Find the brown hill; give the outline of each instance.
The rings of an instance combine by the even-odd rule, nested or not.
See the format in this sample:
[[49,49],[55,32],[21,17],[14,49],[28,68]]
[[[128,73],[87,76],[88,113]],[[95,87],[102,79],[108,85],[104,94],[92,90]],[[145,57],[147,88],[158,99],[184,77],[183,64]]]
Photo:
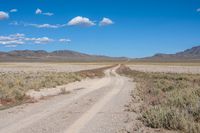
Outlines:
[[59,50],[51,52],[49,52],[42,50],[36,50],[38,51],[30,50],[14,50],[16,51],[4,52],[0,52],[0,61],[17,61],[15,62],[22,61],[31,61],[29,62],[36,61],[55,61],[60,62],[65,61],[79,61],[83,62],[96,61],[116,61],[121,60],[119,61],[126,60],[128,59],[124,57],[111,57],[105,56],[91,55],[78,52],[67,50]]
[[187,61],[200,61],[200,46],[195,46],[197,47],[193,47],[189,49],[185,50],[181,52],[178,52],[174,54],[163,54],[161,53],[153,55],[155,56],[143,58],[142,60],[150,60],[165,61],[180,61],[178,60],[182,61],[186,60]]

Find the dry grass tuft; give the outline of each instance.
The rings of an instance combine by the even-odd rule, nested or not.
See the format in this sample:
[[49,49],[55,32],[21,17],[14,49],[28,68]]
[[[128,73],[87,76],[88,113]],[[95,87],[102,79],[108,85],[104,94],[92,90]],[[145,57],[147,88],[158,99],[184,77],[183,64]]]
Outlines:
[[143,102],[141,106],[141,116],[140,120],[147,126],[153,128],[163,128],[169,130],[175,130],[183,132],[196,133],[200,132],[200,74],[186,74],[164,73],[149,73],[134,71],[124,66],[120,66],[122,67],[118,71],[118,73],[131,77],[137,84],[137,90],[139,90],[139,95]]
[[[18,73],[9,72],[3,73],[5,72],[0,72],[0,105],[7,106],[14,105],[17,103],[21,103],[25,101],[28,99],[25,95],[25,93],[29,90],[33,89],[38,91],[43,88],[52,88],[61,85],[67,84],[75,81],[79,81],[83,79],[88,77],[89,78],[100,77],[104,76],[104,70],[109,68],[111,67],[105,67],[101,68],[92,70],[87,70],[76,72],[70,72],[72,73],[64,72],[16,72]],[[69,93],[64,90],[66,89],[62,89],[61,92],[62,94]],[[3,108],[5,107],[0,107],[0,109]]]

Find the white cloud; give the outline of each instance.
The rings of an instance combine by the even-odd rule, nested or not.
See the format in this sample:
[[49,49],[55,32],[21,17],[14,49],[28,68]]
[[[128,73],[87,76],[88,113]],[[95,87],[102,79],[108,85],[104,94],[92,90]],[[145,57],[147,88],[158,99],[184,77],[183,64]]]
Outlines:
[[8,24],[11,24],[9,25],[20,26],[18,25],[26,26],[30,26],[38,28],[53,28],[51,29],[61,28],[67,26],[67,24],[38,24],[30,23],[20,22],[14,21]]
[[0,36],[0,44],[5,45],[17,45],[24,44],[24,41],[21,39],[16,38],[9,36]]
[[42,14],[42,10],[38,8],[37,8],[35,12],[35,14]]
[[54,40],[47,37],[43,37],[41,38],[36,38],[34,39],[34,43],[39,44],[46,44],[53,41]]
[[107,18],[104,17],[100,22],[99,24],[100,26],[104,26],[114,24],[114,23],[111,19]]
[[5,45],[19,45],[24,44],[24,34],[20,34],[19,33],[15,34],[12,34],[8,36],[0,36],[0,44]]
[[80,16],[78,16],[74,18],[69,21],[68,24],[69,26],[80,25],[89,26],[93,26],[96,24],[88,18]]
[[15,34],[11,34],[10,37],[19,38],[24,38],[25,36],[25,34],[17,33]]
[[[38,28],[51,28],[53,29],[60,28],[68,26],[82,25],[85,26],[92,26],[96,25],[95,22],[90,20],[91,19],[84,17],[78,16],[72,19],[66,24],[47,24],[49,23],[43,24],[37,24],[31,23],[19,22],[13,21],[15,22],[10,23],[10,25],[17,25],[30,26]],[[114,23],[111,19],[107,18],[104,17],[99,23],[100,26],[104,26],[114,24]]]
[[38,28],[59,28],[65,26],[63,25],[57,24],[53,25],[49,24],[25,24],[25,26],[32,26]]
[[9,14],[5,12],[1,11],[0,12],[0,20],[8,19],[9,18]]
[[53,16],[55,14],[53,13],[48,12],[44,13],[43,12],[41,9],[37,8],[35,12],[35,14],[39,15],[40,14],[47,16]]
[[17,47],[18,45],[27,44],[47,44],[53,42],[59,42],[68,43],[72,41],[69,39],[64,38],[58,39],[54,39],[47,37],[41,37],[37,38],[35,37],[29,38],[31,37],[26,37],[26,35],[24,34],[17,33],[15,34],[11,34],[7,36],[0,36],[0,45],[4,45],[6,47]]
[[199,8],[195,11],[200,12],[200,8]]
[[47,37],[42,37],[40,38],[24,38],[25,41],[30,41],[37,44],[45,44],[53,41],[54,40]]
[[59,39],[59,42],[64,42],[68,43],[72,41],[69,39],[61,38],[63,39]]
[[[0,45],[4,45],[6,47],[12,47],[24,44],[46,44],[51,42],[55,40],[52,39],[47,37],[33,38],[29,38],[24,35],[26,34],[15,33],[17,34],[13,34],[6,36],[0,36]],[[59,41],[58,39],[57,41]]]
[[5,45],[13,45],[13,44],[17,45],[24,44],[24,42],[19,40],[12,40],[8,41],[10,40],[5,41],[7,40],[2,41],[4,40],[0,41],[0,44]]
[[11,9],[10,11],[11,13],[19,11],[16,9]]

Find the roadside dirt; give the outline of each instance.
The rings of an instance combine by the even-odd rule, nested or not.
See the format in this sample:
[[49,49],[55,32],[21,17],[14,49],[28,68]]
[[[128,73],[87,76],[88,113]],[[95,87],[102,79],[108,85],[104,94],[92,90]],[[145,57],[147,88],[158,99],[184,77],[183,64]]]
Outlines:
[[[60,133],[108,133],[125,132],[122,129],[126,128],[128,115],[134,116],[137,114],[129,114],[129,112],[125,111],[125,105],[130,102],[131,98],[130,94],[135,85],[128,78],[120,76],[116,73],[116,69],[120,66],[115,66],[117,67],[107,69],[105,72],[105,77],[96,79],[87,79],[82,81],[69,84],[65,86],[67,92],[71,92],[66,94],[53,97],[34,103],[29,103],[11,108],[9,109],[0,111],[0,133]],[[44,94],[36,93],[30,93],[32,97],[39,98]]]

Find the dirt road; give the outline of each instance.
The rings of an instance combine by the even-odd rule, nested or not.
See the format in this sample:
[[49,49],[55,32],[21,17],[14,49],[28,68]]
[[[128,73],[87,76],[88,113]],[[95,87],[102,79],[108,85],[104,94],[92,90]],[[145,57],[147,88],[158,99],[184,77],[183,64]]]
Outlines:
[[130,82],[128,78],[120,76],[116,73],[116,70],[119,66],[116,67],[112,68],[105,71],[106,77],[99,79],[90,79],[79,82],[73,83],[68,85],[67,88],[70,92],[69,94],[61,95],[45,99],[35,103],[31,103],[18,106],[5,110],[0,111],[0,133],[113,133],[120,132],[120,130],[124,128],[128,113],[124,110],[124,105],[128,103],[130,99],[130,91],[134,88],[134,84]]

